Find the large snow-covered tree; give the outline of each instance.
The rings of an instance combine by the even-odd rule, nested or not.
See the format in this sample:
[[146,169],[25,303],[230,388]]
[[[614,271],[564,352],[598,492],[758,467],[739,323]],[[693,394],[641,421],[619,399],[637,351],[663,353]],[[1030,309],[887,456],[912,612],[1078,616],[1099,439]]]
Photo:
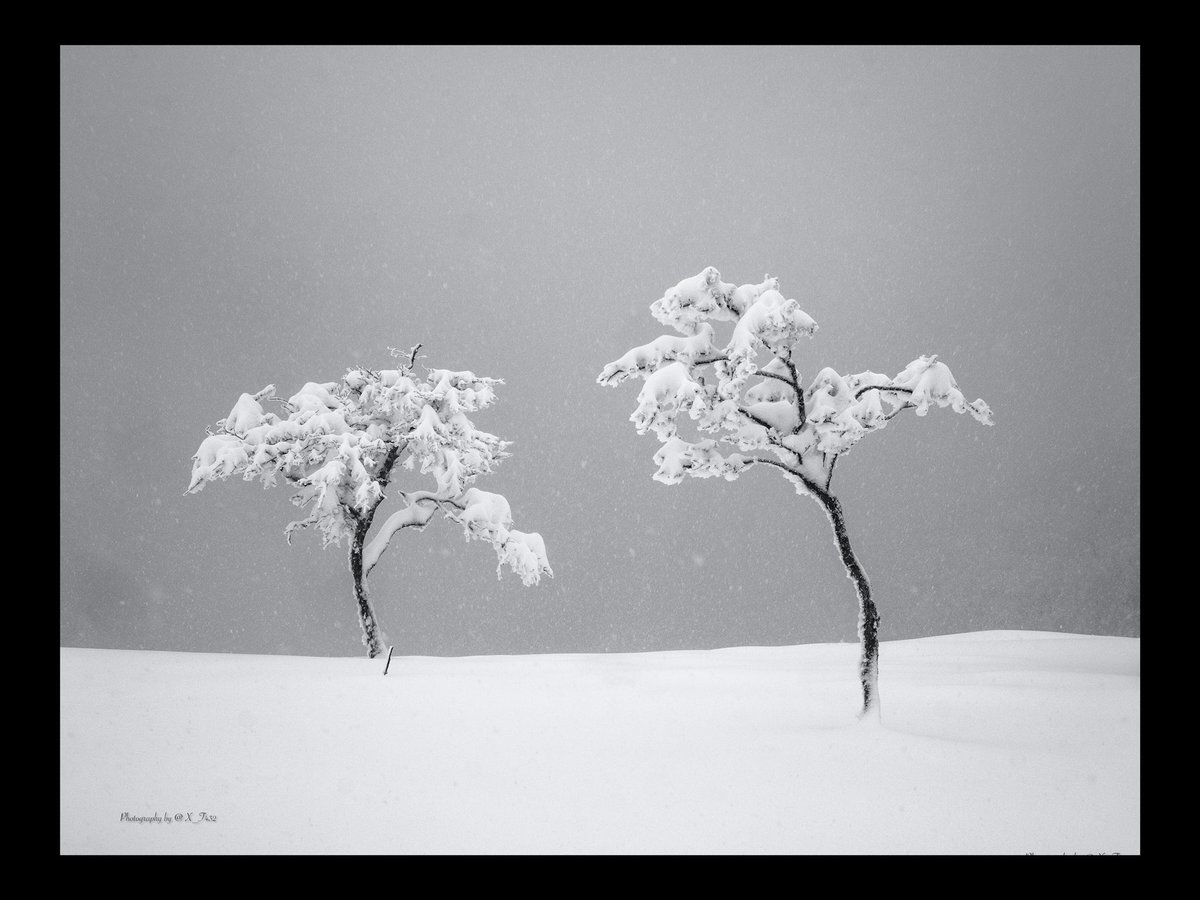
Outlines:
[[[286,401],[276,397],[274,384],[253,394],[243,393],[228,415],[203,440],[195,456],[187,494],[199,492],[209,482],[237,474],[270,487],[281,481],[297,489],[291,501],[309,513],[284,529],[289,543],[294,530],[314,525],[323,535],[323,547],[347,538],[357,611],[369,657],[379,655],[386,641],[367,591],[366,579],[398,531],[407,528],[424,529],[438,509],[463,528],[467,540],[480,539],[492,544],[498,556],[497,577],[506,563],[529,586],[552,574],[541,535],[515,530],[507,499],[472,486],[478,476],[490,473],[506,457],[509,443],[476,428],[468,415],[491,405],[500,379],[480,377],[471,372],[428,368],[423,378],[414,371],[418,346],[404,354],[391,350],[400,368],[375,371],[361,366],[350,368],[338,382],[308,383]],[[367,537],[397,469],[433,476],[435,487],[423,490],[391,490],[405,505],[385,520],[371,540]],[[263,409],[266,402],[278,403],[280,414]]]
[[[718,270],[712,267],[681,281],[649,306],[654,317],[684,336],[664,335],[606,365],[597,381],[612,387],[632,377],[645,379],[632,420],[639,434],[652,430],[663,444],[653,458],[659,468],[653,478],[666,484],[678,484],[684,476],[735,479],[753,465],[777,469],[800,493],[816,500],[829,518],[842,562],[855,587],[859,602],[860,673],[864,714],[878,715],[878,614],[866,575],[850,544],[842,506],[830,488],[837,461],[865,435],[882,428],[904,409],[923,417],[933,405],[969,413],[983,424],[992,425],[992,412],[982,399],[967,404],[948,367],[934,356],[920,356],[893,377],[869,371],[847,376],[823,367],[807,385],[801,374],[800,338],[812,337],[818,326],[793,299],[784,299],[776,278],[739,286],[722,282]],[[721,435],[716,439],[687,440],[678,434],[679,415],[684,412],[700,432]],[[732,335],[721,343],[711,322],[733,322]]]

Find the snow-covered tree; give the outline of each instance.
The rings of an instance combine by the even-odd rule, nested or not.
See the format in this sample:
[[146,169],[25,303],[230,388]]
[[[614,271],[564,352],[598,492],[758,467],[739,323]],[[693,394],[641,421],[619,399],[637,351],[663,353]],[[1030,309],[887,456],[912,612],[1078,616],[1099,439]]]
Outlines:
[[[400,368],[375,371],[362,367],[351,367],[339,382],[308,383],[286,401],[276,397],[274,384],[252,394],[243,393],[228,415],[203,440],[195,456],[187,494],[199,492],[209,482],[236,474],[270,488],[281,480],[297,490],[291,501],[309,514],[284,529],[289,543],[294,529],[314,526],[322,532],[324,547],[347,538],[355,598],[368,656],[375,657],[386,642],[367,592],[366,579],[397,532],[405,528],[424,529],[437,509],[463,528],[466,540],[479,539],[492,543],[498,557],[497,578],[506,563],[528,587],[552,572],[541,535],[515,530],[507,499],[472,486],[478,476],[490,473],[506,457],[509,443],[475,428],[468,414],[488,407],[495,400],[494,387],[504,381],[461,371],[428,368],[423,378],[414,371],[418,345],[404,355],[392,349],[392,357],[401,359]],[[386,519],[370,541],[367,536],[397,468],[432,476],[436,486],[428,490],[392,491],[406,505]],[[263,402],[278,403],[281,414],[264,410]]]
[[[762,283],[737,286],[722,282],[717,268],[709,267],[673,287],[649,307],[655,318],[684,336],[665,335],[633,349],[604,368],[597,382],[611,387],[638,375],[645,380],[631,419],[640,435],[651,429],[663,444],[653,458],[659,468],[653,479],[675,485],[686,476],[734,479],[751,466],[770,466],[794,484],[797,493],[815,498],[830,519],[840,556],[859,599],[860,674],[863,694],[863,713],[878,716],[878,615],[866,576],[850,544],[842,506],[830,489],[836,463],[865,435],[882,428],[904,409],[923,417],[933,405],[971,414],[981,423],[992,425],[992,412],[982,399],[967,404],[948,367],[933,356],[920,356],[894,377],[868,371],[847,376],[823,367],[805,387],[800,370],[800,339],[811,337],[818,327],[793,299],[784,299],[776,279],[766,275]],[[680,413],[685,413],[701,432],[720,435],[717,439],[686,440],[676,431]],[[721,343],[711,322],[733,322],[732,336]]]

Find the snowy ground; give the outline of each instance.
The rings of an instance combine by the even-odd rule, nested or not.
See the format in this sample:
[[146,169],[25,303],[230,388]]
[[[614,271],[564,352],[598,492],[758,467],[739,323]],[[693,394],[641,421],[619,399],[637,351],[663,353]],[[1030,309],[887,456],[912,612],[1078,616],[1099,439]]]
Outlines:
[[1128,854],[1140,852],[1140,640],[1032,632],[986,632],[883,643],[881,661],[882,725],[857,722],[856,646],[850,644],[626,654],[394,658],[386,678],[379,660],[61,649],[60,847],[63,853],[880,853]]

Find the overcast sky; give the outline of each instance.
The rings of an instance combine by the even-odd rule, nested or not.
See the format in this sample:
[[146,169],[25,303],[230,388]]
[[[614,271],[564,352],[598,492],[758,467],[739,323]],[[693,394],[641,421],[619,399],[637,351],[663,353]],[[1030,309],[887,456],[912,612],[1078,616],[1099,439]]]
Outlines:
[[594,382],[604,364],[665,331],[647,309],[666,289],[711,264],[735,285],[773,275],[819,324],[800,371],[897,372],[923,352],[949,363],[967,399],[984,398],[996,412],[994,429],[946,410],[899,418],[840,461],[833,483],[880,610],[882,640],[987,629],[1027,629],[1135,636],[1140,632],[1140,50],[1127,47],[679,47],[64,47],[61,51],[60,500],[61,644],[72,646],[344,656],[363,655],[344,546],[327,549],[307,530],[285,544],[282,529],[298,515],[285,490],[232,479],[185,498],[193,452],[241,394],[274,383],[286,398],[308,381],[334,381],[353,363],[388,368],[388,347],[424,343],[422,363],[506,379],[497,402],[475,424],[512,442],[513,457],[477,486],[507,495],[518,528],[543,534],[556,577],[534,588],[496,578],[494,550],[438,518],[424,533],[401,532],[369,581],[380,619],[399,654],[437,655],[648,650],[855,640],[857,602],[821,508],[764,466],[733,482],[691,479],[671,488],[651,480],[658,441],[629,423],[639,383],[604,389]]

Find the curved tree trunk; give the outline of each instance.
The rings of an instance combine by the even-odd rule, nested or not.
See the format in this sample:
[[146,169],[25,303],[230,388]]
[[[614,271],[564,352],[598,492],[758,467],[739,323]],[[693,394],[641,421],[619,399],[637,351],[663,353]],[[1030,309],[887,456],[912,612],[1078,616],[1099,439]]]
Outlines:
[[[356,526],[350,543],[349,564],[354,583],[355,598],[360,622],[363,632],[363,642],[368,650],[368,658],[374,658],[382,653],[383,633],[368,597],[363,568],[363,553],[366,536],[370,529],[376,511],[382,498],[367,512],[362,514],[350,509],[350,515]],[[392,468],[401,450],[400,445],[392,445],[382,463],[378,479],[381,490],[388,485]]]
[[349,554],[350,569],[354,580],[354,589],[359,619],[363,632],[363,643],[367,647],[369,658],[374,658],[382,653],[381,631],[373,608],[368,598],[363,572],[363,548],[366,534],[369,529],[370,523],[369,519],[357,523],[351,542]]
[[879,616],[871,596],[869,582],[851,546],[840,502],[831,494],[822,492],[815,495],[823,507],[832,525],[842,562],[846,569],[848,577],[853,581],[859,601],[858,631],[861,650],[859,670],[863,694],[863,707],[860,718],[870,715],[878,720],[880,713],[878,690],[878,636]]

